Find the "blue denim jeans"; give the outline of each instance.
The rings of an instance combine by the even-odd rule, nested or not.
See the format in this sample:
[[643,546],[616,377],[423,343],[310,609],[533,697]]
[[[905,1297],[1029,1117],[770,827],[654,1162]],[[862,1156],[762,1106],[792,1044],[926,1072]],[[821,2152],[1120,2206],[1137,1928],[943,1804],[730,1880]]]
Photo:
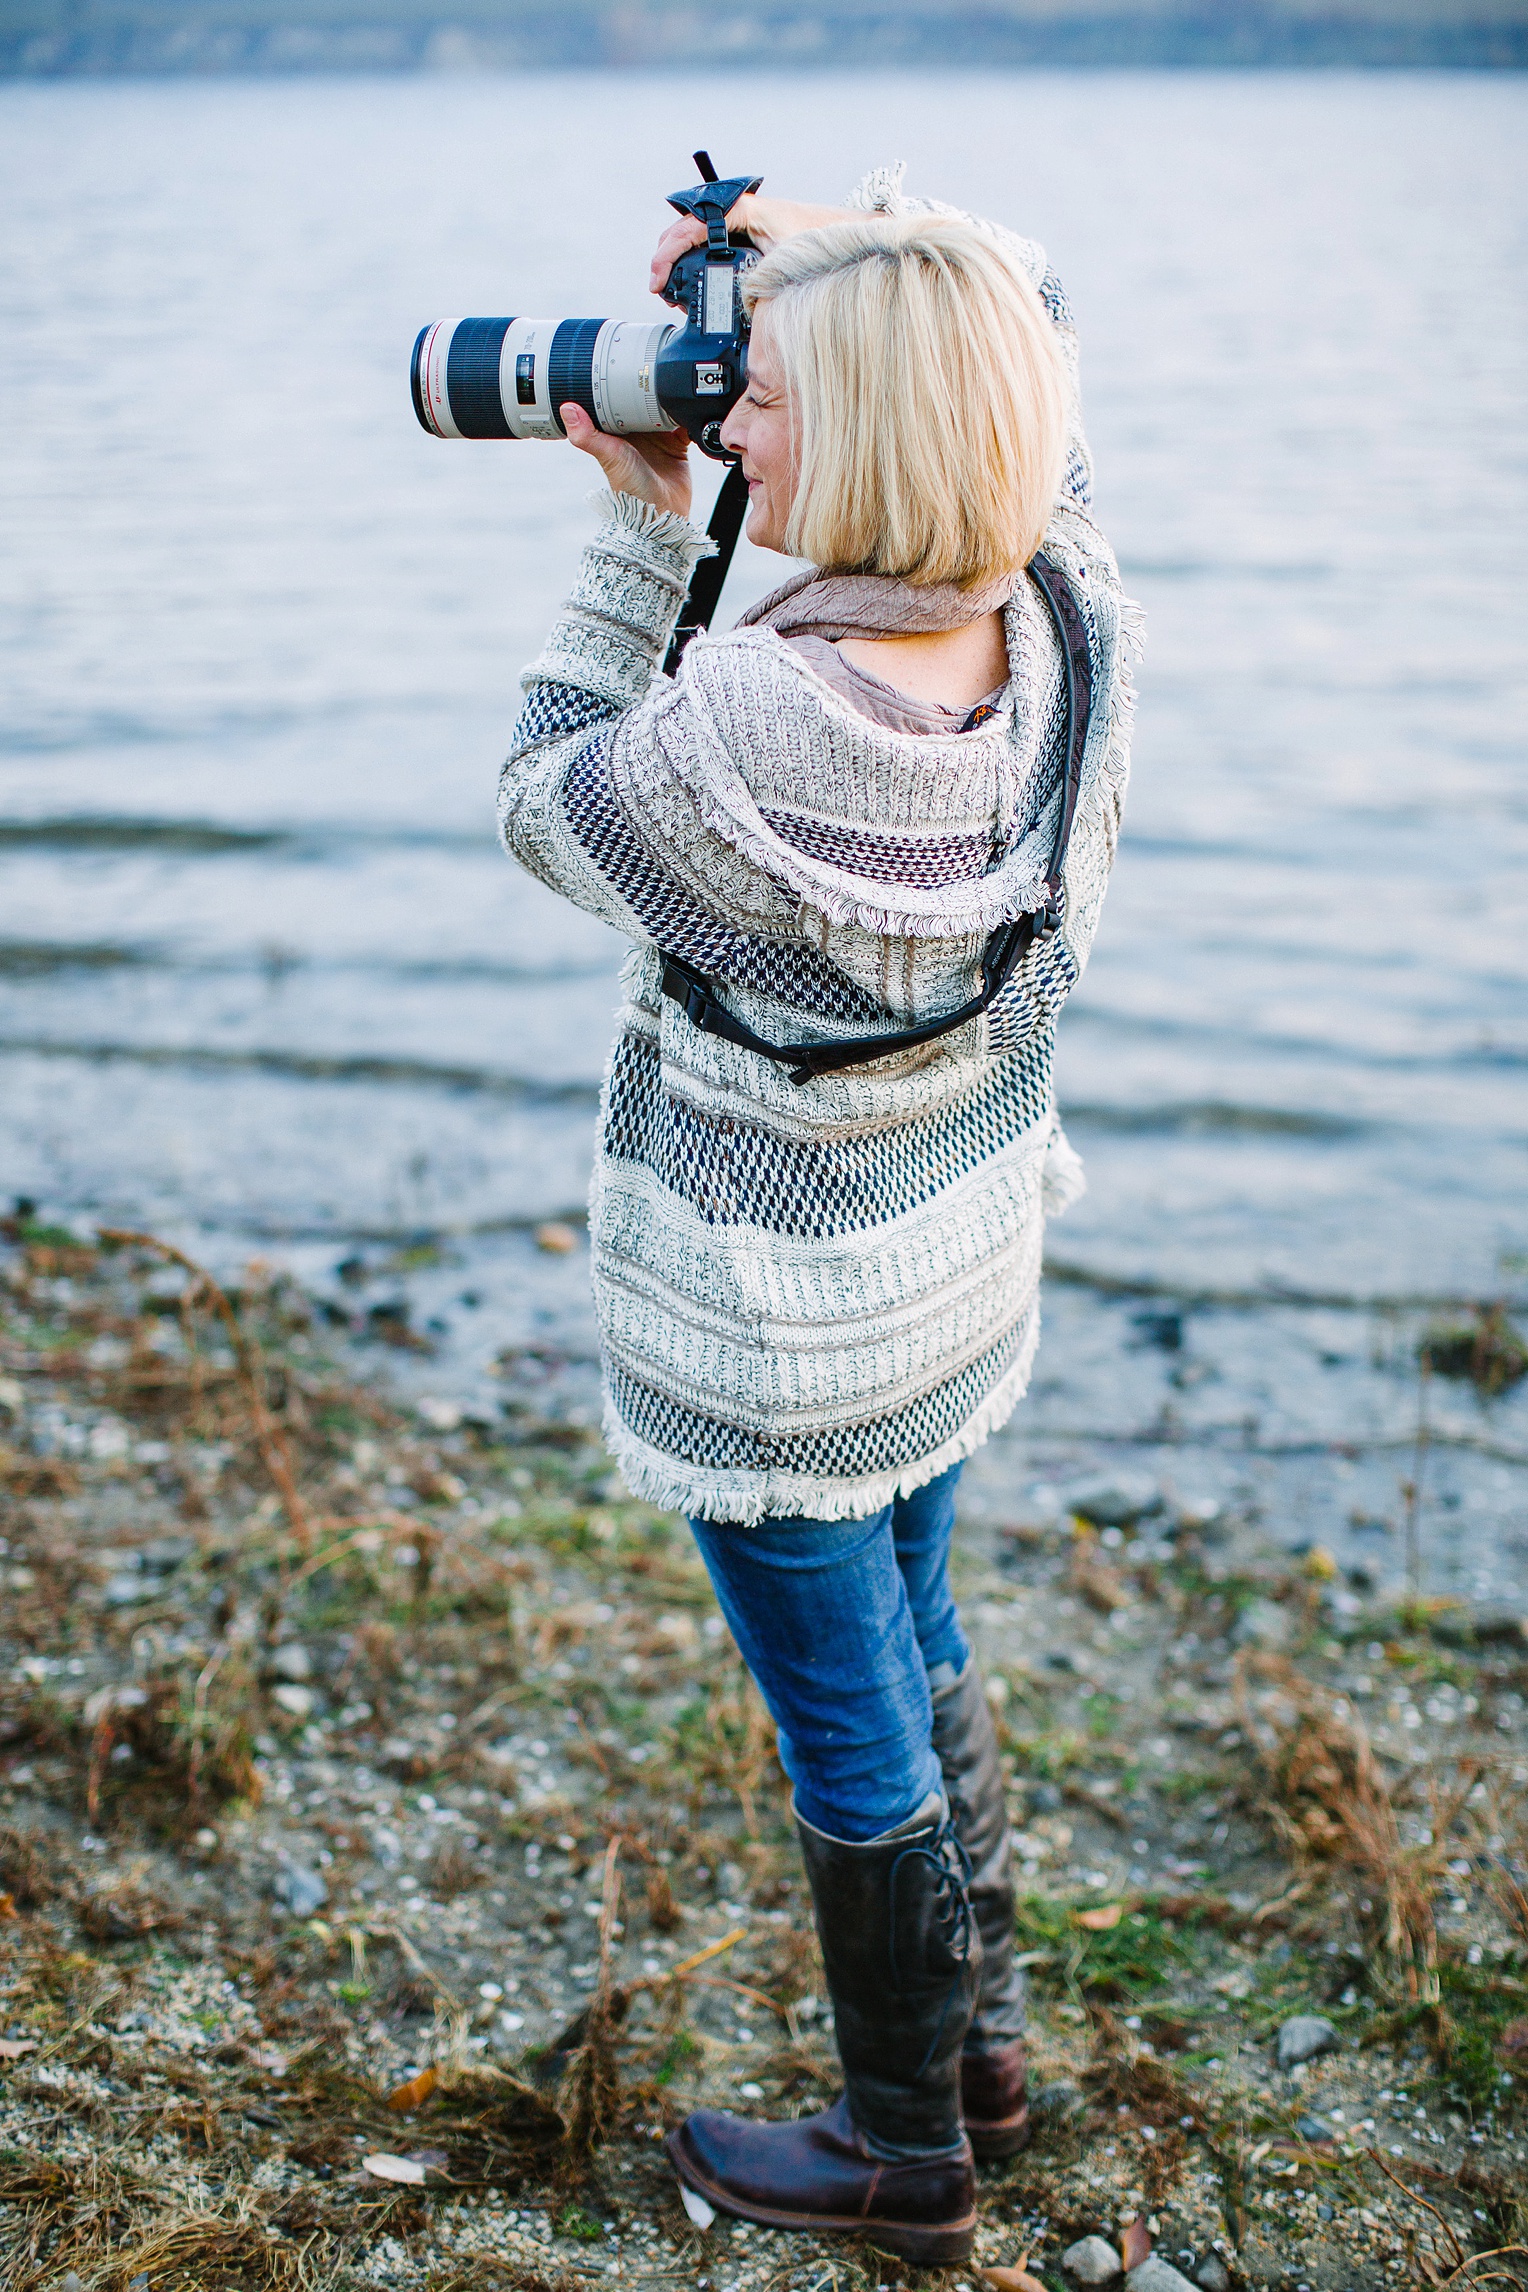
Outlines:
[[839,1839],[861,1844],[905,1822],[941,1782],[933,1747],[929,1671],[948,1664],[957,1675],[970,1654],[947,1579],[958,1466],[872,1517],[850,1522],[771,1517],[749,1526],[692,1519],[690,1524],[732,1634],[777,1725],[780,1756],[805,1821]]

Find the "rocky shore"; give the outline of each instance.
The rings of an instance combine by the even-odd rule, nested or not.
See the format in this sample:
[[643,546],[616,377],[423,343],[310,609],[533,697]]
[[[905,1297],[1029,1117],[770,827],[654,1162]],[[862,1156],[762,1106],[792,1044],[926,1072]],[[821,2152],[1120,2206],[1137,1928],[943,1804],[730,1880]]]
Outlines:
[[[0,2287],[385,2286],[562,2292],[603,2279],[788,2290],[893,2281],[894,2262],[687,2213],[662,2156],[663,2131],[698,2100],[789,2114],[833,2092],[832,2031],[770,1731],[681,1525],[629,1499],[559,1364],[526,1348],[506,1358],[491,1401],[433,1390],[407,1313],[390,1337],[256,1265],[225,1289],[152,1238],[84,1236],[19,1214],[0,1248],[0,1489]],[[1511,1593],[1431,1599],[1268,1517],[1266,1493],[1195,1493],[1145,1464],[1045,1477],[996,1442],[969,1476],[958,1584],[1001,1724],[1022,1863],[1020,1939],[1033,1979],[1037,2140],[1023,2158],[984,2175],[977,2260],[949,2285],[1262,2286],[1289,2292],[1528,2281],[1528,1640]]]

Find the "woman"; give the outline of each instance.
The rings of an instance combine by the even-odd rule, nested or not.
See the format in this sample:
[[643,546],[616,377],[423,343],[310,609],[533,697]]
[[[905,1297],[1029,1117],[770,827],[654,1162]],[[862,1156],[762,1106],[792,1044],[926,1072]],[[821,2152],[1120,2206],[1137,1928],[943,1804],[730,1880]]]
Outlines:
[[[1032,242],[902,195],[882,174],[841,211],[748,197],[729,220],[764,252],[743,286],[753,316],[748,389],[722,430],[749,483],[749,538],[812,564],[725,635],[695,640],[672,681],[656,673],[705,537],[693,527],[683,433],[620,441],[565,404],[567,436],[599,463],[611,487],[571,597],[535,665],[500,797],[505,842],[529,870],[636,941],[603,1099],[590,1228],[612,1447],[634,1493],[687,1514],[729,1625],[776,1721],[815,1906],[846,2092],[823,2116],[778,2124],[700,2111],[669,2144],[682,2181],[719,2207],[769,2225],[852,2231],[925,2266],[965,2259],[975,2222],[974,2158],[1010,2155],[1026,2138],[1022,1978],[1014,1964],[1006,1807],[990,1713],[946,1579],[961,1460],[1007,1417],[1024,1389],[1036,1341],[1043,1216],[1080,1190],[1080,1170],[1057,1127],[1050,1075],[1054,1016],[1083,966],[1113,854],[1127,768],[1129,619],[1112,556],[1088,515],[1090,465],[1077,418],[1074,339],[1063,294]],[[822,1073],[760,1049],[888,1037],[981,1000],[953,1031]],[[660,241],[653,283],[703,230],[686,219]]]

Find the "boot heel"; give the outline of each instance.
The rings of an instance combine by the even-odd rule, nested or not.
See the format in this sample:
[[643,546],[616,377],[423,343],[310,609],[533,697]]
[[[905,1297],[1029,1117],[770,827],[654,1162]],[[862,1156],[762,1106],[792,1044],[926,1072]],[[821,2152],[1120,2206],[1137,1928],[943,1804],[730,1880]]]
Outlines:
[[967,2134],[977,2163],[996,2163],[1012,2158],[1030,2145],[1032,2135],[1027,2113],[1021,2123],[1008,2127],[995,2127],[989,2130],[967,2123]]
[[864,2241],[872,2250],[925,2267],[932,2267],[964,2263],[971,2257],[974,2247],[974,2224],[967,2223],[946,2229],[925,2227],[906,2228],[877,2225],[865,2233]]

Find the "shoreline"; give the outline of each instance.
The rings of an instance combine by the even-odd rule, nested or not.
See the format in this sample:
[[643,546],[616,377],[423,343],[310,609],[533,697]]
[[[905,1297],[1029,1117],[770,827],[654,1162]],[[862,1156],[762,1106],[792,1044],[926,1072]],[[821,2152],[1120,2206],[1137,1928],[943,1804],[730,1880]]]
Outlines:
[[[627,1498],[593,1431],[547,1401],[561,1374],[502,1387],[493,1417],[356,1374],[360,1351],[291,1281],[255,1269],[226,1320],[211,1293],[161,1253],[13,1226],[4,1274],[5,1740],[0,1750],[0,1976],[8,1985],[0,2144],[50,2160],[42,2178],[0,2166],[0,2283],[194,2283],[561,2287],[603,2276],[737,2288],[868,2281],[863,2253],[686,2218],[658,2146],[663,2126],[699,2100],[787,2110],[830,2096],[832,2068],[807,1907],[765,1716],[743,1677],[683,1528]],[[1323,1547],[1294,1555],[1247,1496],[1219,1498],[1121,1468],[1034,1485],[1035,1430],[1021,1452],[992,1442],[964,1492],[956,1588],[989,1679],[1010,1767],[1041,2106],[1036,2147],[984,2180],[977,2266],[1028,2264],[1059,2289],[1061,2251],[1138,2218],[1164,2262],[1199,2271],[1218,2247],[1231,2283],[1366,2292],[1456,2264],[1414,2187],[1465,2240],[1523,2241],[1528,2175],[1512,2030],[1528,2011],[1528,1950],[1494,1891],[1528,1849],[1528,1642],[1512,1617],[1362,1592]],[[1378,1877],[1330,1835],[1344,1801],[1294,1756],[1318,1746],[1350,1784],[1366,1740],[1394,1833]],[[1452,1842],[1422,1840],[1428,1789],[1471,1774]],[[1278,2032],[1302,2013],[1323,2017],[1326,2051],[1281,2070]],[[79,2210],[80,2174],[112,2172],[120,2188],[115,2230]],[[1412,1918],[1414,1997],[1367,1886]],[[380,2181],[363,2156],[401,2156],[424,2176]],[[382,1359],[433,1372],[440,1361],[397,1347]]]

